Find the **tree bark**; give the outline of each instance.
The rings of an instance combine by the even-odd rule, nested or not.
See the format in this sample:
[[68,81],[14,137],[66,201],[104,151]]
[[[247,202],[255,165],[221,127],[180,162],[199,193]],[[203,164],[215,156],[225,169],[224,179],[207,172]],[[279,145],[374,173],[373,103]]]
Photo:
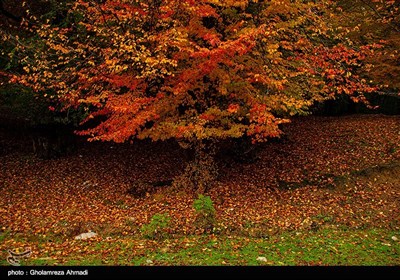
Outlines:
[[216,143],[211,140],[197,140],[197,139],[190,142],[186,142],[182,147],[193,150],[194,156],[193,160],[189,162],[185,169],[183,173],[175,178],[173,184],[175,187],[194,190],[198,193],[202,194],[206,193],[216,180],[218,176],[218,167],[215,161],[216,147]]
[[74,149],[75,145],[75,137],[69,129],[65,127],[46,126],[44,127],[36,127],[33,132],[32,137],[31,135],[32,141],[33,153],[38,157],[44,159],[58,158],[59,157]]

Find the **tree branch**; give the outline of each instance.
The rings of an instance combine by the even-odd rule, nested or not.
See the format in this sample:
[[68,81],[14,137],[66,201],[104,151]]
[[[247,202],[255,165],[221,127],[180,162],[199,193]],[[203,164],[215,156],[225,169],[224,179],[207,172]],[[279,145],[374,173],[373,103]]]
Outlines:
[[[360,2],[367,6],[369,8],[382,20],[384,19],[384,15],[383,17],[376,8],[372,5],[366,1],[364,0],[360,0]],[[398,32],[400,32],[400,30],[398,26],[390,22],[388,23]]]

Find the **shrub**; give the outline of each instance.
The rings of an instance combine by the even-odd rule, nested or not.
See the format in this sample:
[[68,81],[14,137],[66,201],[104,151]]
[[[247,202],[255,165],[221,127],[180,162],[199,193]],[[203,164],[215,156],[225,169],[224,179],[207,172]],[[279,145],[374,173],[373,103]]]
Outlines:
[[162,214],[156,213],[158,214],[153,215],[149,224],[146,224],[142,226],[140,230],[144,237],[150,239],[156,240],[160,240],[165,238],[169,235],[168,234],[167,230],[169,226],[170,218],[167,214]]
[[196,216],[195,223],[196,227],[208,232],[213,230],[216,220],[216,211],[214,207],[213,202],[209,196],[205,196],[201,194],[199,194],[198,198],[194,201],[193,206],[196,212]]

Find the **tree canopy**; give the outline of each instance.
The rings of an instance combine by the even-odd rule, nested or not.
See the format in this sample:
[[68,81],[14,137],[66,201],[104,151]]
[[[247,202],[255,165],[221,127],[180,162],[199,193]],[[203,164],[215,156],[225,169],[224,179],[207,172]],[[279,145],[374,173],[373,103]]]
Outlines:
[[237,138],[246,135],[259,142],[280,135],[280,125],[289,121],[291,115],[306,114],[312,104],[343,94],[350,96],[355,101],[365,101],[364,93],[376,91],[376,87],[360,74],[359,69],[369,70],[363,61],[381,46],[374,42],[356,43],[347,36],[348,29],[341,31],[334,1],[282,1],[178,0],[115,0],[95,1],[80,0],[69,3],[61,22],[47,20],[35,25],[24,23],[36,35],[35,39],[19,44],[13,52],[18,58],[24,73],[12,76],[12,81],[28,86],[57,102],[60,109],[80,108],[86,112],[86,120],[91,127],[79,132],[93,140],[123,142],[134,138],[160,140],[171,138],[191,140]]

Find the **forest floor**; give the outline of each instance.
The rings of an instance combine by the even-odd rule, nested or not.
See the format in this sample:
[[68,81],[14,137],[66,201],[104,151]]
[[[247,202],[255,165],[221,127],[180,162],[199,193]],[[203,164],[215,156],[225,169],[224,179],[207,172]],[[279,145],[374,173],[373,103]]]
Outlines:
[[[171,141],[152,143],[143,141],[132,144],[86,143],[78,145],[76,150],[61,158],[45,160],[34,157],[30,150],[30,143],[12,134],[0,130],[0,204],[0,265],[7,265],[8,250],[23,251],[29,247],[33,254],[22,263],[30,265],[394,265],[400,265],[400,116],[368,115],[351,115],[338,117],[298,117],[283,128],[284,138],[257,145],[257,160],[250,162],[236,162],[229,153],[220,153],[217,158],[221,173],[218,181],[205,195],[210,196],[216,210],[216,218],[211,232],[204,232],[199,228],[193,203],[197,196],[195,190],[175,188],[169,185],[156,187],[157,182],[170,180],[184,170],[188,157],[180,146]],[[141,230],[155,214],[165,214],[171,218],[165,230],[166,237],[158,239],[144,237]],[[97,236],[87,240],[77,240],[73,237],[90,230],[96,232]]]

